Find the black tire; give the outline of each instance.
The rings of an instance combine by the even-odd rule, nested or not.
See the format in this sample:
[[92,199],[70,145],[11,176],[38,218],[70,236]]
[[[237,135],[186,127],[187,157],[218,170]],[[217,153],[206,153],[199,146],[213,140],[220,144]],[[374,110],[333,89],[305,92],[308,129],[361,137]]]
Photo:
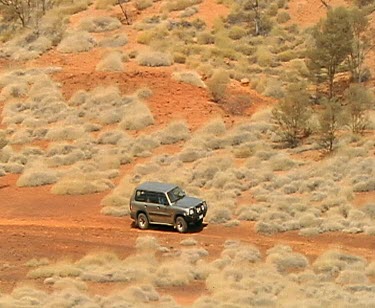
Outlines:
[[147,215],[143,213],[140,213],[137,217],[137,224],[138,228],[139,228],[143,230],[148,229],[149,227],[149,221]]
[[188,225],[184,218],[180,216],[179,215],[176,219],[175,225],[178,232],[182,233],[186,233],[188,229]]

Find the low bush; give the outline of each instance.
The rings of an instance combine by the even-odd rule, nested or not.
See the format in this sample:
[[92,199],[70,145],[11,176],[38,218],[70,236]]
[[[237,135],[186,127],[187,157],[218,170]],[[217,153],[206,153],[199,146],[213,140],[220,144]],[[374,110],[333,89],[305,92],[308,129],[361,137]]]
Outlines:
[[51,193],[55,194],[64,195],[79,195],[90,194],[105,191],[113,188],[112,182],[106,179],[95,179],[91,177],[90,177],[83,174],[79,175],[69,177],[69,176],[61,178],[58,182],[53,185],[51,189]]
[[18,179],[16,183],[17,186],[22,187],[32,187],[45,185],[52,184],[56,183],[58,180],[58,174],[56,171],[52,170],[26,169],[23,173]]
[[123,60],[124,57],[122,53],[118,52],[112,52],[107,55],[97,64],[96,69],[97,71],[118,72],[124,71],[124,67]]
[[345,270],[341,272],[340,273],[336,279],[336,283],[341,284],[345,284],[343,285],[350,284],[367,284],[369,281],[365,274],[365,273],[357,271],[351,270]]
[[139,130],[144,128],[150,125],[154,124],[154,119],[152,114],[148,107],[143,103],[139,101],[135,101],[129,104],[128,104],[121,122],[119,123],[119,127],[126,130]]
[[179,11],[184,10],[189,7],[200,3],[203,1],[201,0],[172,0],[167,3],[166,8],[169,11]]
[[247,30],[241,27],[237,26],[234,26],[230,28],[228,35],[231,39],[236,40],[238,40],[247,35]]
[[255,56],[256,56],[257,62],[260,66],[265,67],[270,67],[274,61],[274,57],[267,47],[260,45],[262,46],[258,46]]
[[276,265],[278,271],[283,272],[287,272],[291,270],[299,269],[303,269],[307,267],[309,263],[306,257],[301,254],[293,252],[290,246],[278,245],[268,250],[267,251],[267,255],[266,262],[272,263]]
[[53,127],[49,130],[45,136],[45,139],[53,141],[68,140],[75,140],[81,137],[85,134],[83,127],[73,126],[70,126],[66,127]]
[[162,130],[157,132],[156,135],[157,139],[159,140],[161,144],[172,144],[176,143],[180,141],[184,141],[188,139],[190,135],[189,129],[187,125],[184,121],[174,121],[176,122],[172,122],[166,127]]
[[290,20],[290,16],[288,12],[283,10],[284,11],[279,11],[277,14],[276,19],[277,23],[281,24],[285,23]]
[[58,44],[57,50],[63,53],[72,53],[89,51],[90,50],[96,46],[96,40],[87,32],[73,32],[75,33],[70,33],[64,38],[62,40],[59,45]]
[[102,47],[111,47],[115,48],[116,47],[120,47],[126,45],[128,42],[128,38],[125,34],[119,33],[121,34],[116,34],[110,37],[103,38],[103,39],[98,42],[98,45]]
[[201,88],[205,88],[206,86],[201,77],[197,72],[193,71],[184,71],[180,72],[174,72],[172,75],[172,79],[182,82],[190,84]]
[[213,100],[216,102],[220,102],[224,100],[226,95],[227,87],[230,82],[230,78],[227,72],[223,70],[218,70],[214,72],[212,76],[206,83]]
[[121,26],[121,22],[116,18],[111,17],[107,16],[101,16],[97,17],[88,17],[84,19],[81,20],[79,26],[78,26],[81,31],[93,32],[97,33],[98,32],[104,32],[111,31],[117,29]]
[[155,51],[148,51],[150,52],[145,52],[138,55],[137,57],[137,61],[140,65],[145,66],[155,67],[162,66],[169,66],[173,64],[173,57],[168,53],[159,52]]

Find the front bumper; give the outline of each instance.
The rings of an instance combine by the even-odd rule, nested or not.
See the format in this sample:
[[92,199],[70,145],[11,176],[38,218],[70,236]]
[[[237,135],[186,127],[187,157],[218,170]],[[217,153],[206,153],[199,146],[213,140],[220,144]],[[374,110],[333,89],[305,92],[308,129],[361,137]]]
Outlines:
[[192,224],[196,223],[203,220],[207,213],[207,206],[208,205],[204,204],[204,209],[201,208],[200,212],[199,210],[198,212],[196,207],[194,213],[195,214],[189,215],[187,212],[185,215],[185,219],[187,223]]

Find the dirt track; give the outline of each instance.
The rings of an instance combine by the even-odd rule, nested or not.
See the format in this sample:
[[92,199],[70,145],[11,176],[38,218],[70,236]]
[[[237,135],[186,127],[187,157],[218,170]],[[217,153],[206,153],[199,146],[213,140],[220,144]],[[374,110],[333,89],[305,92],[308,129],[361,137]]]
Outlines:
[[90,252],[106,250],[114,251],[122,257],[127,256],[134,252],[136,238],[141,235],[151,235],[156,237],[162,245],[169,247],[177,247],[184,237],[194,237],[204,248],[208,250],[211,257],[216,257],[222,249],[224,242],[228,239],[235,239],[256,245],[264,253],[266,249],[278,244],[284,244],[289,245],[297,251],[306,254],[311,260],[328,249],[337,248],[374,260],[375,241],[370,241],[368,236],[362,235],[351,235],[339,233],[331,233],[313,237],[299,237],[296,232],[290,232],[268,236],[260,235],[255,232],[253,223],[242,223],[237,227],[225,227],[218,225],[207,225],[201,230],[194,230],[190,233],[185,235],[178,234],[171,228],[164,227],[153,228],[147,231],[141,231],[134,227],[128,217],[119,218],[109,217],[100,214],[100,200],[106,194],[98,194],[87,196],[59,196],[48,194],[49,187],[31,188],[18,188],[15,184],[17,177],[13,175],[0,178],[0,210],[2,214],[0,220],[0,288],[2,292],[9,292],[22,281],[26,281],[27,268],[24,263],[33,258],[41,258],[45,257],[51,260],[76,259]]

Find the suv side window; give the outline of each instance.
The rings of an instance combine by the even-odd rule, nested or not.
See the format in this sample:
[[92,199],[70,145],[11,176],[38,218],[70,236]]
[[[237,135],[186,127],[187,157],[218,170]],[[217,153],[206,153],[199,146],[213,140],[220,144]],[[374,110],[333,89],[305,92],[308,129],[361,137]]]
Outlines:
[[157,193],[158,201],[159,204],[168,205],[169,205],[168,201],[164,193]]

